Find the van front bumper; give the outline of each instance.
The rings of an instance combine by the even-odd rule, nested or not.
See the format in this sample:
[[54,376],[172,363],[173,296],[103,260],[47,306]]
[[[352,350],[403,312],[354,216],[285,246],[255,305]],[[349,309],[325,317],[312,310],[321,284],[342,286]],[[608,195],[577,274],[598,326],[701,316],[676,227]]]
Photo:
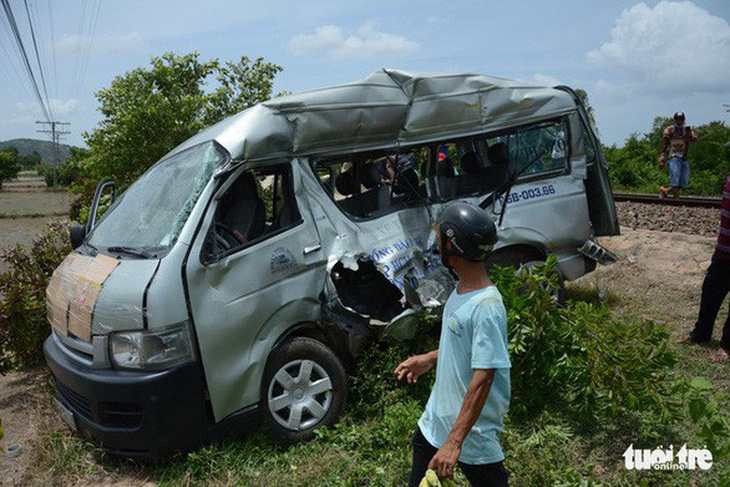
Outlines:
[[61,349],[51,335],[44,343],[44,352],[55,381],[56,398],[63,412],[72,414],[62,414],[68,424],[110,453],[130,457],[160,458],[178,450],[188,450],[198,446],[207,439],[209,420],[203,371],[198,363],[189,363],[169,370],[150,372],[139,372],[110,369],[95,369],[76,361]]

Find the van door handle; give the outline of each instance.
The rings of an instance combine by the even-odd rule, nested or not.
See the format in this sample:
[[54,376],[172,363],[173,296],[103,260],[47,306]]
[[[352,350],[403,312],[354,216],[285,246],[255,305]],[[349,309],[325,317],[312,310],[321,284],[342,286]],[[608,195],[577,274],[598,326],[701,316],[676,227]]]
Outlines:
[[304,256],[317,251],[321,249],[321,244],[317,243],[304,247],[303,252]]

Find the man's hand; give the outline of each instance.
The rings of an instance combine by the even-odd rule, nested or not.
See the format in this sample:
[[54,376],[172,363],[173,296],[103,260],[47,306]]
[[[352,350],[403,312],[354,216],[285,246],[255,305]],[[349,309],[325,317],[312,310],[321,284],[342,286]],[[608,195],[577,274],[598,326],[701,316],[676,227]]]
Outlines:
[[452,479],[454,475],[454,470],[459,458],[461,450],[461,445],[452,440],[447,440],[430,461],[428,468],[434,470],[440,479],[448,478]]
[[426,354],[418,355],[409,358],[397,366],[394,372],[398,380],[402,380],[405,377],[408,383],[415,383],[419,377],[433,368],[436,363],[438,355],[438,351],[433,351]]
[[659,169],[662,170],[665,168],[666,164],[666,159],[664,155],[660,155],[659,160]]

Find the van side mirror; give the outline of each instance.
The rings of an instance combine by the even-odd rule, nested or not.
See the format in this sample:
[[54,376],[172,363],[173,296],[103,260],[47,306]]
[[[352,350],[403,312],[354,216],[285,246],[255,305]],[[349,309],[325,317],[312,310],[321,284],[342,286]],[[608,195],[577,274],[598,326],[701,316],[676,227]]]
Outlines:
[[73,250],[77,249],[83,242],[86,236],[86,227],[76,224],[70,226],[69,232],[71,245]]
[[86,231],[91,232],[96,224],[97,216],[99,205],[105,189],[110,188],[111,204],[116,200],[116,190],[114,181],[111,179],[106,179],[99,182],[96,188],[94,197],[91,204],[88,222],[87,221]]

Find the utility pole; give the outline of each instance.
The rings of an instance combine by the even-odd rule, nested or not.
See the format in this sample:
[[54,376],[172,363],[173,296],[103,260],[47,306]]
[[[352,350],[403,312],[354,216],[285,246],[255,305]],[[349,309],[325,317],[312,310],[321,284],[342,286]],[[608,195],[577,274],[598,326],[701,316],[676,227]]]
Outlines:
[[36,124],[48,125],[52,126],[50,130],[37,130],[38,133],[42,133],[49,134],[51,137],[53,154],[53,163],[54,167],[53,176],[53,185],[54,189],[58,189],[58,182],[57,178],[59,165],[60,165],[59,150],[59,142],[62,136],[69,134],[69,131],[58,130],[56,126],[69,125],[71,124],[69,122],[43,121],[36,121]]

